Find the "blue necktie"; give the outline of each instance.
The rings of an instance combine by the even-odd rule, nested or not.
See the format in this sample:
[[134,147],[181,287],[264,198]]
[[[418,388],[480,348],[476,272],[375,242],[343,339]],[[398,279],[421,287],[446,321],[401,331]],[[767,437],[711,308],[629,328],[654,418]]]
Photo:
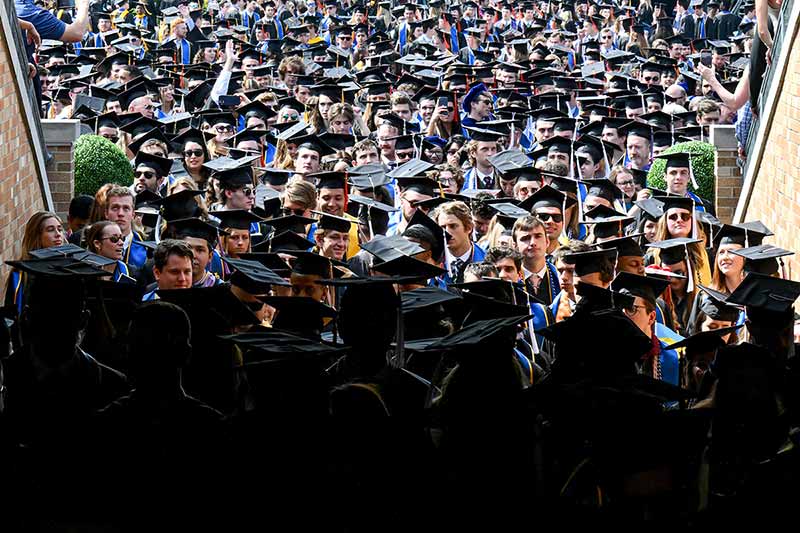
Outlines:
[[185,40],[180,40],[180,46],[182,57],[182,64],[189,64],[191,60],[190,56],[189,45]]

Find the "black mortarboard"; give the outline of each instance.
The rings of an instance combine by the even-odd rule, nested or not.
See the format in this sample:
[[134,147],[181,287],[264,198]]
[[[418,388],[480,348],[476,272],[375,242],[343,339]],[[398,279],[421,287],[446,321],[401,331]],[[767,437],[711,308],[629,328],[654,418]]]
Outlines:
[[168,175],[172,166],[172,160],[155,155],[142,152],[138,152],[134,161],[134,168],[137,169],[141,166],[151,168],[159,174],[159,177],[163,177]]
[[634,203],[641,209],[643,217],[651,221],[657,221],[663,214],[663,204],[660,200],[653,198],[645,199]]
[[659,258],[662,264],[669,265],[676,264],[687,259],[687,246],[693,244],[701,242],[700,240],[687,238],[674,238],[666,240],[647,244],[647,247],[659,249]]
[[158,140],[166,144],[168,143],[167,138],[161,130],[160,128],[154,128],[137,137],[136,140],[129,143],[128,148],[133,154],[138,154],[142,145],[149,140]]
[[641,247],[638,243],[634,235],[628,235],[630,236],[621,237],[603,241],[603,242],[597,244],[597,246],[603,249],[612,249],[616,250],[618,257],[643,257],[644,253]]
[[738,320],[740,313],[740,309],[728,302],[728,295],[702,285],[698,285],[705,295],[700,304],[699,308],[705,315],[714,320],[734,322]]
[[373,265],[373,270],[385,275],[397,277],[427,279],[435,277],[445,273],[445,270],[439,267],[406,255],[401,255],[391,260],[379,263]]
[[193,287],[186,289],[176,289],[164,290],[160,289],[156,292],[162,300],[176,304],[187,312],[194,323],[195,317],[203,319],[203,323],[218,323],[230,327],[242,325],[254,325],[259,323],[258,319],[249,308],[232,293],[228,285],[222,284],[217,286],[207,287]]
[[410,256],[418,254],[425,250],[418,244],[407,239],[399,235],[394,235],[390,236],[377,236],[368,242],[364,243],[361,248],[385,263],[403,255]]
[[280,276],[259,262],[245,259],[236,259],[224,256],[223,260],[234,269],[230,279],[231,284],[253,295],[258,295],[267,294],[270,290],[272,285],[280,285],[287,286],[291,285]]
[[249,211],[243,210],[219,210],[213,212],[211,215],[221,220],[220,227],[242,230],[249,230],[253,222],[262,222],[263,219]]
[[682,348],[686,348],[686,357],[691,357],[692,354],[700,354],[714,352],[726,344],[722,337],[727,334],[735,332],[741,326],[729,326],[731,327],[720,328],[696,333],[679,341],[665,346],[666,350],[674,350]]
[[582,276],[601,271],[604,267],[604,263],[612,262],[616,254],[615,250],[594,250],[582,252],[578,252],[565,255],[563,260],[566,264],[575,264],[575,272],[578,276]]
[[611,289],[618,292],[643,298],[654,306],[656,305],[656,301],[669,285],[668,281],[650,276],[642,276],[626,272],[619,272],[611,284]]
[[800,296],[800,282],[793,281],[762,274],[750,272],[727,299],[729,303],[746,306],[750,314],[750,308],[755,308],[760,311],[765,311],[777,314],[788,313],[792,308],[796,299]]
[[751,221],[735,224],[734,226],[745,230],[746,232],[745,246],[755,246],[761,244],[765,237],[774,235],[775,234],[760,221]]
[[479,320],[464,326],[459,330],[429,345],[425,350],[436,351],[462,349],[469,346],[477,346],[493,340],[500,334],[506,333],[512,337],[515,326],[530,319],[530,315],[517,315],[515,316],[485,320]]
[[461,296],[452,292],[433,287],[423,287],[409,291],[405,291],[401,293],[402,309],[403,312],[411,312],[432,306],[454,301],[461,300]]
[[690,168],[690,155],[694,155],[687,152],[675,152],[677,153],[663,154],[659,154],[654,158],[666,160],[665,169],[668,169],[672,167],[685,168]]
[[82,261],[71,256],[63,257],[64,256],[41,259],[36,259],[20,261],[8,261],[7,264],[13,268],[33,276],[43,276],[53,278],[57,278],[65,280],[76,281],[83,279],[100,277],[109,275],[109,272],[87,262]]
[[212,248],[215,246],[220,232],[224,233],[216,227],[199,218],[185,218],[183,219],[173,220],[168,223],[166,233],[171,238],[180,239],[184,237],[191,237],[204,239],[208,241]]
[[324,230],[332,230],[344,233],[346,233],[350,231],[353,222],[350,219],[323,213],[318,223],[318,228]]
[[276,230],[271,238],[263,240],[259,243],[253,246],[252,250],[256,252],[264,252],[268,250],[271,252],[284,251],[307,251],[315,244],[306,238],[294,231],[289,230],[279,231]]
[[731,251],[733,253],[745,258],[744,272],[755,272],[766,275],[774,275],[778,273],[783,264],[782,257],[793,255],[795,253],[769,244],[762,244],[758,245]]
[[595,179],[587,179],[582,181],[587,187],[587,195],[595,196],[606,199],[608,201],[613,204],[614,200],[617,199],[622,198],[622,191],[612,182],[606,178],[597,178]]
[[248,166],[236,167],[219,171],[214,174],[214,177],[219,180],[221,187],[228,189],[237,189],[237,188],[253,184],[253,174],[252,167]]
[[161,211],[162,216],[165,220],[170,222],[174,220],[187,219],[200,215],[200,209],[195,198],[204,193],[201,191],[187,189],[150,202],[151,206],[159,206]]
[[262,296],[258,298],[268,305],[274,307],[277,311],[273,319],[272,326],[275,329],[311,335],[318,335],[329,320],[335,318],[337,313],[333,308],[323,303],[308,297],[274,296]]
[[545,185],[527,198],[518,206],[534,214],[537,209],[545,207],[557,207],[563,211],[576,203],[576,200],[549,185]]
[[292,251],[291,254],[296,258],[292,266],[292,273],[300,275],[314,275],[319,276],[324,279],[329,279],[341,277],[343,273],[339,268],[343,263],[313,252],[299,251]]
[[690,197],[671,195],[672,194],[665,196],[657,196],[657,198],[662,204],[662,211],[665,213],[671,209],[683,209],[693,213],[695,208],[694,200]]

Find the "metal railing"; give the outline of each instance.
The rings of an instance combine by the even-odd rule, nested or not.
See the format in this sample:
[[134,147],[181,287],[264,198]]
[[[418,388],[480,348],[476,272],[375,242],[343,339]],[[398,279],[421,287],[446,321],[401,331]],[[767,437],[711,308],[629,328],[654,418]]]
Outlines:
[[[773,38],[772,63],[768,65],[764,73],[757,101],[759,105],[759,116],[753,115],[747,137],[745,149],[746,157],[743,168],[743,175],[746,175],[753,158],[750,157],[758,137],[757,133],[763,121],[765,111],[771,114],[772,110],[764,109],[768,93],[773,82],[776,71],[777,59],[783,51],[786,32],[791,12],[792,1],[784,1],[782,4]],[[791,43],[789,41],[786,54],[790,51]],[[757,30],[753,29],[756,33],[754,38],[758,39]]]

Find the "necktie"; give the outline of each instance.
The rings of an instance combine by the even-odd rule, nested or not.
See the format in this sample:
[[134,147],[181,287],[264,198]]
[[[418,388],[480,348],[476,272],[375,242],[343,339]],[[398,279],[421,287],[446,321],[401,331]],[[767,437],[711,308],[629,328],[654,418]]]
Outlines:
[[454,280],[458,278],[464,265],[464,261],[460,258],[456,258],[451,264],[451,276]]
[[534,290],[538,290],[541,280],[538,275],[539,274],[532,274],[529,279],[532,286],[533,286]]
[[486,189],[490,189],[494,186],[494,181],[493,177],[485,177],[483,178],[484,188]]

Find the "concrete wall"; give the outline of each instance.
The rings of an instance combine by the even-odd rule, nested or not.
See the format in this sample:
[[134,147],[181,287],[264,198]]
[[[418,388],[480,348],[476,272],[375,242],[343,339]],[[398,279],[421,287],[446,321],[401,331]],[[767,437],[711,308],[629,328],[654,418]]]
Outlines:
[[[737,221],[760,220],[775,232],[776,236],[768,238],[766,242],[800,253],[800,41],[794,38],[799,18],[795,15],[790,19],[796,29],[787,31],[784,43],[785,60],[776,66],[783,69],[783,77],[776,74],[765,111],[771,110],[771,116],[762,116],[762,130],[759,134],[758,153],[761,157],[752,163],[752,177],[749,171],[737,212]],[[800,273],[800,258],[796,255],[785,260],[788,275],[795,280]]]

